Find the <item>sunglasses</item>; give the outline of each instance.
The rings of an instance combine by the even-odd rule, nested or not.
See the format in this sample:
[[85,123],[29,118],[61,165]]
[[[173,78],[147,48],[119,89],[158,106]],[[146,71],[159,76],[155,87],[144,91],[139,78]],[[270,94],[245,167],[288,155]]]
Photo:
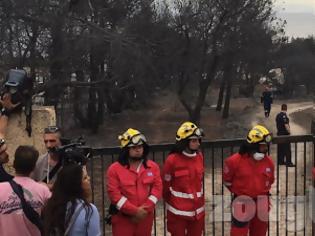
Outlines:
[[44,131],[45,134],[51,133],[55,133],[61,130],[56,126],[49,126],[45,128]]

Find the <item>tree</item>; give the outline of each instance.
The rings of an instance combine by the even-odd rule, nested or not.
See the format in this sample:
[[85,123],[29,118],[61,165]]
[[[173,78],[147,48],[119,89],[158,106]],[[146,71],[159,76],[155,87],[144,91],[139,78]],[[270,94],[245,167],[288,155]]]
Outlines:
[[294,91],[297,86],[303,84],[305,85],[309,94],[315,91],[315,82],[314,78],[315,68],[315,39],[312,37],[304,39],[300,38],[294,39],[290,42],[284,42],[276,53],[276,58],[275,67],[280,67],[284,72],[285,83],[283,91],[284,95],[289,97],[293,96]]
[[[247,54],[254,55],[254,51],[250,52],[246,51],[248,44],[258,46],[251,42],[254,38],[256,43],[258,39],[251,30],[258,28],[265,35],[264,40],[271,42],[271,37],[275,35],[271,29],[271,24],[274,19],[272,16],[272,1],[267,0],[261,1],[201,1],[179,1],[175,3],[175,10],[173,14],[173,27],[178,36],[176,43],[178,46],[173,54],[178,56],[174,57],[175,71],[172,76],[176,79],[178,86],[177,92],[181,102],[188,112],[190,120],[199,123],[201,111],[207,92],[212,80],[220,74],[222,70],[227,70],[223,79],[220,94],[218,110],[223,99],[224,89],[227,89],[224,113],[225,118],[228,114],[230,94],[233,81],[230,76],[237,71],[243,73],[250,68],[252,75],[262,73],[254,68],[252,61],[248,60]],[[192,84],[197,84],[197,93],[192,92]],[[249,21],[251,25],[250,29],[245,28]],[[267,43],[269,49],[272,43]],[[266,49],[266,47],[262,47],[262,51]],[[238,70],[242,66],[243,71]],[[232,56],[233,60],[229,60]]]

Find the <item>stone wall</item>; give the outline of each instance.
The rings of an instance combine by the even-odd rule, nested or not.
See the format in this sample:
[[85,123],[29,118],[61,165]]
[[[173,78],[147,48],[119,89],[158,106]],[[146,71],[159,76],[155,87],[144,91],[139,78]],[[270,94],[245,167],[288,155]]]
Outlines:
[[33,106],[32,121],[32,135],[33,136],[29,137],[25,129],[26,125],[26,121],[25,116],[23,111],[19,114],[13,114],[10,116],[5,138],[8,146],[8,153],[10,157],[10,161],[6,167],[12,173],[12,162],[16,148],[20,145],[31,145],[35,146],[40,153],[41,154],[45,152],[45,147],[43,141],[43,132],[44,128],[50,125],[56,125],[56,116],[55,112],[54,107],[44,106]]

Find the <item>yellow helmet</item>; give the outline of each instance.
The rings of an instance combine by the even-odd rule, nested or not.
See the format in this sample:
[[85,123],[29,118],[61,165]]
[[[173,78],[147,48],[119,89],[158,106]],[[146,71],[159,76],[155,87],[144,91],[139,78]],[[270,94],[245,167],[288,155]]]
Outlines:
[[147,142],[145,136],[139,131],[135,129],[129,128],[128,130],[123,133],[123,134],[118,136],[119,141],[120,140],[121,145],[122,149],[124,147],[129,147],[133,146],[142,145],[142,144]]
[[272,136],[270,132],[264,126],[260,125],[256,125],[250,130],[247,136],[247,142],[251,144],[260,143],[270,143],[272,139]]
[[176,135],[176,141],[180,141],[185,139],[194,138],[200,138],[203,136],[204,136],[202,129],[198,128],[194,123],[190,122],[184,122],[179,128]]

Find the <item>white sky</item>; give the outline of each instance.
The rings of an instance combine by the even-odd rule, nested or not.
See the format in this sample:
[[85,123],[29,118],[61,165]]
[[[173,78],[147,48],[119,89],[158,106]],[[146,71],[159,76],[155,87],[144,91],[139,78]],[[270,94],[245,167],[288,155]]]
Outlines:
[[310,35],[315,35],[315,0],[274,0],[276,8],[275,9],[280,18],[285,19],[287,22],[285,29],[287,36],[292,37],[306,37]]
[[315,0],[275,0],[275,5],[280,8],[285,8],[284,11],[285,12],[295,13],[302,12],[306,12],[315,14]]

